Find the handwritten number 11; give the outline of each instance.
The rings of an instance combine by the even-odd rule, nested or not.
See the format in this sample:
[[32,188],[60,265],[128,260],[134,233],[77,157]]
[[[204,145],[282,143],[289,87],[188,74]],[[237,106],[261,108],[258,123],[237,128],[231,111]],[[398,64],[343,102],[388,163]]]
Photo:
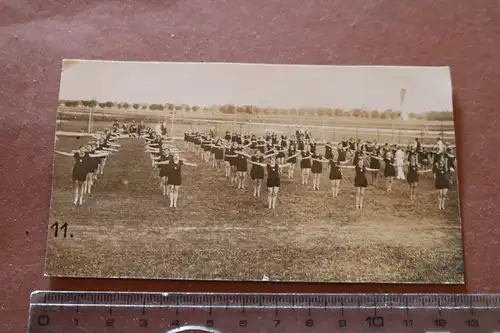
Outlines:
[[53,229],[54,229],[54,237],[58,237],[59,231],[59,230],[63,231],[63,237],[66,238],[67,236],[67,229],[68,225],[69,224],[65,223],[60,226],[59,226],[58,222],[56,222],[52,224],[50,228]]

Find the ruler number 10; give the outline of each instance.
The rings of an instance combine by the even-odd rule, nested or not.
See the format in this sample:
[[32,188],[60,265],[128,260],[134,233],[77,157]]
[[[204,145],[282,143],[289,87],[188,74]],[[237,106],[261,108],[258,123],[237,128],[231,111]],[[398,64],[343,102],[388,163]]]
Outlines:
[[368,317],[365,320],[371,328],[372,327],[384,327],[384,318],[379,316],[371,317],[372,316]]

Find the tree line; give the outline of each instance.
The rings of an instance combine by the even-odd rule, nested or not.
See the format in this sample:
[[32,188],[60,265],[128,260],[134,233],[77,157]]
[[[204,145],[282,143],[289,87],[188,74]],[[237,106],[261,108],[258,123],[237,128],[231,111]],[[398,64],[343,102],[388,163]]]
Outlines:
[[[107,101],[101,102],[94,100],[61,100],[59,105],[69,107],[110,108],[144,110],[158,111],[195,112],[205,112],[229,114],[236,114],[257,115],[261,114],[268,115],[309,116],[314,115],[318,116],[337,117],[372,118],[379,119],[398,119],[402,116],[400,112],[389,109],[383,110],[374,110],[356,109],[346,110],[338,108],[297,108],[291,109],[263,108],[250,105],[244,105],[240,106],[229,104],[206,107],[200,107],[195,105],[183,104],[173,104],[169,103],[163,104],[145,104]],[[430,111],[422,113],[408,113],[409,119],[413,119],[437,121],[449,121],[453,120],[453,113],[445,111]]]

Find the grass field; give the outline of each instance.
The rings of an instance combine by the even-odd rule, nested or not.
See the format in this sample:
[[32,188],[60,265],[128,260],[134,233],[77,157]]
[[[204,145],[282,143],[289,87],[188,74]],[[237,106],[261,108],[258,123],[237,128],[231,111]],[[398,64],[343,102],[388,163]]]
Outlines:
[[[347,282],[463,283],[463,276],[454,269],[462,257],[461,233],[456,188],[450,189],[446,212],[437,211],[432,179],[422,179],[418,189],[418,201],[409,203],[406,182],[396,182],[393,193],[384,192],[384,179],[367,190],[364,210],[360,212],[353,209],[355,198],[352,170],[345,170],[339,199],[331,198],[326,172],[324,172],[320,191],[313,192],[312,186],[300,185],[300,179],[283,180],[276,210],[267,210],[265,189],[261,198],[253,198],[249,181],[245,192],[229,186],[222,172],[210,168],[190,153],[184,154],[187,160],[198,163],[198,167],[185,167],[178,209],[168,209],[167,198],[161,195],[157,177],[140,139],[123,139],[121,151],[110,157],[93,193],[81,207],[74,207],[71,178],[72,157],[55,156],[50,222],[68,223],[68,238],[54,237],[49,229],[46,268],[46,274],[53,276],[73,276],[245,280],[261,280],[265,274],[272,280],[288,281]],[[60,137],[56,149],[67,151],[76,148],[83,139]]]

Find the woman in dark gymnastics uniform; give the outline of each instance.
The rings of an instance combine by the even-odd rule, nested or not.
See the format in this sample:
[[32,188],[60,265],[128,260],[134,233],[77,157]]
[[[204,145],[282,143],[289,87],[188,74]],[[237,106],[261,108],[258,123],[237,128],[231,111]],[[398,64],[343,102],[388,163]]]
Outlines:
[[203,136],[201,146],[203,150],[202,160],[206,163],[208,164],[210,162],[211,148],[212,141],[210,140],[208,136]]
[[[284,149],[281,144],[281,142],[277,142],[279,143],[275,144],[276,159],[278,164],[285,164],[285,153]],[[281,170],[280,171],[281,173]]]
[[288,178],[291,179],[294,177],[294,173],[297,161],[297,157],[300,153],[297,149],[295,143],[290,143],[288,151],[288,157],[286,161],[290,163],[290,167],[288,169]]
[[356,166],[344,166],[347,168],[354,168],[356,173],[354,181],[354,185],[356,189],[356,208],[361,209],[363,208],[365,192],[368,184],[367,179],[365,173],[367,171],[377,171],[373,169],[364,166],[364,159],[360,158]]
[[408,167],[407,178],[406,176],[409,185],[410,199],[411,200],[415,199],[415,191],[417,184],[418,186],[419,178],[419,166],[417,162],[417,158],[414,154],[410,159],[409,165]]
[[384,168],[384,177],[386,178],[387,182],[387,191],[390,192],[392,191],[392,186],[393,180],[396,174],[394,155],[391,151],[387,151],[383,160],[385,165]]
[[308,181],[311,170],[311,156],[312,156],[309,150],[309,145],[305,145],[305,150],[301,151],[300,158],[300,165],[302,172],[302,184],[308,184]]
[[[260,165],[256,164],[252,164],[251,170],[250,172],[250,176],[253,182],[253,196],[256,197],[260,197],[260,194],[262,185],[262,181],[264,177],[264,168]],[[262,164],[264,163],[264,158],[260,150],[257,149],[255,152],[255,155],[251,156],[251,162],[254,162]]]
[[236,188],[244,190],[245,186],[246,174],[248,170],[248,165],[247,156],[249,156],[245,153],[243,151],[242,145],[239,145],[238,149],[236,151],[237,156],[235,157],[237,174],[237,183],[238,187]]
[[[422,170],[421,173],[433,172],[435,177],[435,187],[438,191],[438,197],[437,201],[439,210],[445,210],[445,204],[446,196],[450,186],[449,180],[448,173],[445,160],[441,158],[439,158],[432,169]],[[436,156],[442,156],[437,154]]]
[[96,157],[90,157],[90,154],[95,155],[96,153],[96,146],[93,144],[89,144],[87,147],[87,152],[89,152],[89,158],[87,166],[88,168],[86,180],[84,186],[84,193],[86,194],[90,194],[92,189],[92,187],[94,184],[94,175],[97,171],[98,163],[98,158]]
[[342,167],[340,160],[339,162],[338,156],[334,156],[329,160],[330,170],[329,177],[332,189],[332,194],[334,198],[338,198],[340,183],[342,178],[341,165]]
[[214,151],[213,167],[219,169],[221,168],[223,159],[224,157],[224,147],[221,139],[220,139],[216,141],[216,142],[212,147]]
[[448,174],[450,185],[452,185],[454,181],[454,179],[456,172],[456,157],[452,149],[450,148],[446,148],[445,159],[446,157],[445,164],[448,171]]
[[380,150],[379,147],[373,147],[372,151],[370,155],[370,163],[369,167],[372,169],[378,170],[372,172],[372,184],[376,184],[376,183],[378,179],[379,170],[381,169],[380,160],[382,159],[380,154]]
[[194,137],[194,152],[196,156],[201,156],[201,151],[202,151],[201,147],[202,139],[199,133],[197,132]]
[[330,160],[332,159],[334,155],[333,154],[333,147],[331,143],[329,142],[328,141],[325,145],[325,159]]
[[177,203],[178,199],[179,191],[182,181],[181,172],[183,166],[198,166],[195,164],[186,162],[180,159],[179,154],[175,153],[172,160],[169,164],[169,174],[168,178],[167,183],[169,187],[170,199],[170,207],[177,207]]
[[324,159],[322,155],[316,152],[311,155],[311,159],[312,163],[311,170],[313,177],[313,190],[315,190],[319,191],[320,180],[323,167],[322,163],[327,163],[330,161],[326,159]]
[[155,164],[159,170],[160,184],[164,196],[165,195],[170,195],[169,187],[167,189],[167,182],[169,175],[169,170],[170,164],[173,160],[173,155],[170,154],[170,150],[168,148],[164,148],[157,157],[154,157]]
[[63,152],[59,151],[54,152],[58,154],[64,156],[74,157],[75,161],[72,173],[72,180],[74,184],[74,205],[83,205],[84,185],[87,178],[87,173],[89,169],[88,163],[90,157],[97,157],[106,156],[110,153],[105,152],[98,154],[91,154],[87,152],[84,146],[79,148],[78,152],[72,153]]
[[251,161],[252,164],[264,167],[266,167],[267,171],[267,176],[268,198],[268,209],[275,209],[276,207],[277,198],[280,185],[280,174],[279,169],[281,168],[290,166],[290,163],[280,165],[276,163],[276,158],[273,156],[268,164],[260,163]]
[[230,179],[230,183],[231,185],[236,182],[237,176],[237,161],[238,153],[237,155],[238,146],[237,142],[232,142],[232,144],[227,154],[225,155],[229,158],[230,170],[230,175],[229,173]]
[[445,210],[445,202],[446,196],[450,186],[448,173],[449,171],[446,166],[446,162],[441,159],[437,164],[435,169],[436,175],[435,184],[435,188],[439,191],[438,196],[438,210]]
[[337,150],[338,158],[340,162],[345,162],[347,159],[347,146],[345,147],[344,148],[343,143],[339,143],[338,146]]

